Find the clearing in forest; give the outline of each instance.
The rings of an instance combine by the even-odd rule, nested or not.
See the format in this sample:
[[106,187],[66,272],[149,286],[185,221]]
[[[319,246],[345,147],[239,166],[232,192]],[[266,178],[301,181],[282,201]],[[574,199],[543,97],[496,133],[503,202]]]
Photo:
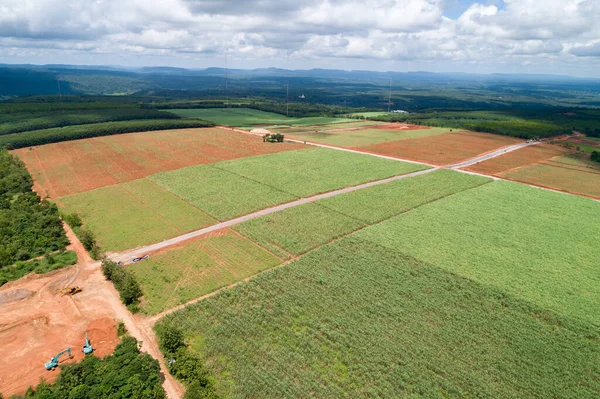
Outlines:
[[353,397],[437,397],[442,393],[444,397],[552,397],[558,393],[564,398],[595,397],[600,389],[600,348],[595,327],[554,313],[490,287],[465,278],[371,241],[352,236],[321,248],[286,266],[263,274],[252,280],[167,316],[156,327],[183,329],[190,350],[203,358],[221,396],[233,398],[279,398],[284,391],[288,397],[305,397],[308,391],[315,397],[330,398]]
[[35,181],[35,188],[41,195],[54,199],[98,188],[142,178],[151,174],[183,168],[188,166],[303,148],[300,144],[281,143],[274,145],[262,142],[262,138],[214,128],[208,129],[187,129],[124,134],[58,143],[16,150],[15,152],[26,164]]
[[76,212],[81,216],[87,228],[94,232],[102,249],[109,251],[118,251],[156,242],[207,226],[216,223],[214,219],[181,199],[170,193],[148,179],[143,179],[103,188],[62,198],[58,202],[62,210],[66,213]]
[[464,131],[450,133],[388,142],[361,147],[360,150],[377,154],[408,159],[423,162],[440,165],[454,164],[503,147],[520,143],[522,140],[510,137],[490,134]]
[[143,293],[142,308],[146,313],[155,314],[214,291],[222,287],[242,280],[261,271],[279,265],[281,260],[237,233],[229,230],[222,230],[175,248],[152,256],[147,260],[127,267],[133,271],[141,285]]

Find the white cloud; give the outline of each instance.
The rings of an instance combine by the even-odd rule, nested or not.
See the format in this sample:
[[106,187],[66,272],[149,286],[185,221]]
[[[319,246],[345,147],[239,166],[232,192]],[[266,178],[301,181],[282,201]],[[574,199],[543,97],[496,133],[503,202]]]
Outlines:
[[18,49],[29,62],[37,62],[30,54],[37,53],[41,64],[45,54],[60,58],[60,51],[69,52],[70,58],[93,59],[93,53],[102,54],[101,61],[116,64],[130,56],[162,56],[165,64],[190,63],[195,53],[208,67],[215,54],[228,53],[237,66],[245,67],[252,64],[273,65],[282,60],[303,60],[303,65],[319,67],[333,59],[343,60],[344,68],[366,65],[392,67],[400,62],[454,66],[454,70],[466,65],[487,65],[502,71],[507,65],[522,71],[551,71],[568,67],[573,74],[590,73],[600,55],[600,0],[505,0],[498,5],[474,3],[455,19],[444,16],[445,0],[251,0],[242,2],[235,0],[0,0],[0,62],[22,62]]

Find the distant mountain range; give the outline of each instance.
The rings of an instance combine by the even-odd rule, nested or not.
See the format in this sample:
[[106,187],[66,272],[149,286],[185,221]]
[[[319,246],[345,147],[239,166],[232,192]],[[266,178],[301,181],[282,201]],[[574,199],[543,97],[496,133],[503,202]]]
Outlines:
[[62,72],[67,73],[88,72],[143,74],[193,76],[218,76],[227,74],[232,77],[240,77],[249,76],[253,77],[262,76],[330,78],[371,80],[376,79],[389,79],[405,81],[418,80],[436,80],[503,81],[535,82],[546,81],[589,81],[598,82],[600,79],[572,77],[565,75],[535,74],[508,74],[438,73],[422,71],[408,72],[380,72],[364,70],[350,70],[322,69],[318,68],[305,70],[293,70],[277,68],[240,69],[229,69],[214,67],[203,69],[189,69],[176,67],[162,66],[134,67],[83,65],[53,64],[42,65],[26,64],[0,64],[0,68],[17,69],[26,69],[40,71]]

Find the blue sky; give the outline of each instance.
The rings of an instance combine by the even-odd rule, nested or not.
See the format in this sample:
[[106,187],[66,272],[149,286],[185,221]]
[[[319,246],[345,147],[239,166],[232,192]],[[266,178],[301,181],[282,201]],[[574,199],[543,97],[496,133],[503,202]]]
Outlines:
[[201,68],[225,65],[226,55],[229,67],[246,68],[260,67],[364,69],[377,70],[493,73],[545,73],[600,77],[600,0],[482,0],[478,2],[460,0],[103,0],[0,0],[0,63],[63,63],[135,66],[162,65]]

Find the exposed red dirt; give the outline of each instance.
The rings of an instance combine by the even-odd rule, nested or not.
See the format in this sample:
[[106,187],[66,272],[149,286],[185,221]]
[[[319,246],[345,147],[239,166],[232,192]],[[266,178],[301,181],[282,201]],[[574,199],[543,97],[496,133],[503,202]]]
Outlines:
[[584,137],[579,136],[575,137],[572,136],[565,140],[571,143],[581,144],[594,147],[600,148],[600,141],[587,139]]
[[287,143],[263,143],[261,138],[220,129],[183,129],[118,135],[79,140],[21,149],[14,151],[25,163],[35,180],[34,189],[44,197],[48,196],[55,199],[81,192],[141,178],[159,172],[168,171],[199,164],[204,164],[233,159],[299,149],[302,145]]
[[426,126],[407,124],[399,123],[388,123],[390,124],[379,125],[373,126],[373,128],[383,130],[426,130],[431,129],[430,127]]
[[561,156],[571,152],[571,151],[563,147],[549,144],[537,144],[539,145],[525,147],[491,159],[469,166],[465,170],[486,174],[494,174],[519,167],[548,160],[558,156]]
[[[82,347],[87,331],[96,356],[102,357],[112,353],[118,342],[115,320],[119,318],[114,312],[107,299],[111,295],[106,292],[107,286],[98,268],[89,268],[85,265],[77,265],[43,275],[31,274],[19,280],[7,283],[0,290],[0,296],[4,299],[0,304],[1,321],[0,327],[0,392],[6,397],[15,394],[22,394],[28,387],[37,385],[42,378],[49,382],[54,382],[60,370],[46,371],[43,364],[60,351],[70,347],[72,352],[72,358],[64,355],[60,358],[60,364],[78,362],[83,358]],[[59,291],[68,285],[82,287],[83,291],[73,296],[62,296]]]
[[358,150],[383,155],[408,159],[436,165],[444,165],[457,163],[500,148],[522,142],[522,140],[505,136],[465,131],[458,132],[382,143],[356,148]]

